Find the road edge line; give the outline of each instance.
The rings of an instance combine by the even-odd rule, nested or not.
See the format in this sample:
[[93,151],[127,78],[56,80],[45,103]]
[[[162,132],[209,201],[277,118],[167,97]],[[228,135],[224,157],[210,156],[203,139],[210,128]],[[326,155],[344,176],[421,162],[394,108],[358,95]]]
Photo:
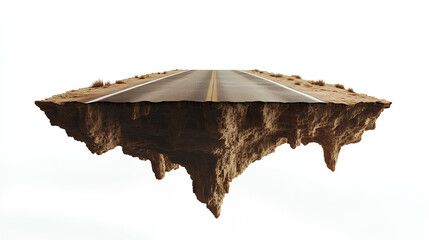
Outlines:
[[99,97],[95,99],[85,102],[85,104],[87,104],[99,101],[106,98],[116,95],[123,92],[128,91],[135,88],[143,86],[147,84],[148,84],[159,81],[160,80],[170,77],[183,73],[190,71],[192,70],[186,70],[181,72],[172,74],[161,78],[155,79],[151,81],[146,82],[141,84],[136,85],[122,90],[120,90],[116,92],[105,95],[101,97]]
[[250,73],[241,70],[237,70],[237,71],[251,75],[267,81],[277,85],[284,88],[292,91],[296,93],[300,94],[318,102],[325,103],[325,102],[317,98],[305,93],[299,91],[276,82],[272,80],[267,79],[263,77]]

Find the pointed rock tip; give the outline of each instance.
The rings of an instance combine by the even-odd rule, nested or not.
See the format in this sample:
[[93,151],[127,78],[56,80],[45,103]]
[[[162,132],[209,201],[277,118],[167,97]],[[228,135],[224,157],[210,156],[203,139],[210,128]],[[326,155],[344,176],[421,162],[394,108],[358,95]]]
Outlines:
[[335,164],[330,164],[332,165],[327,164],[327,167],[333,172],[335,172],[335,166],[336,168]]
[[339,153],[341,149],[341,147],[338,143],[334,142],[330,142],[327,144],[321,144],[324,152],[324,159],[326,164],[329,169],[333,172],[335,171],[336,165],[338,158]]
[[213,205],[207,205],[207,208],[211,211],[215,218],[219,218],[221,209],[221,206],[217,204]]

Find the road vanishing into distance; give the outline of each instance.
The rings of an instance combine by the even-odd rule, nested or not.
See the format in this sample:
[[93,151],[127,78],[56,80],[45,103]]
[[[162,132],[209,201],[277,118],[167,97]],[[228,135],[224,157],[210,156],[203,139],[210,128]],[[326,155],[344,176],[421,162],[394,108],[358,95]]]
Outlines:
[[252,102],[256,101],[267,102],[304,102],[308,103],[323,102],[318,99],[275,82],[252,74],[237,70],[188,70],[144,83],[110,94],[92,100],[86,103],[101,101],[106,102],[135,102],[148,101],[152,102],[175,101],[195,101],[202,102],[206,101],[219,102]]

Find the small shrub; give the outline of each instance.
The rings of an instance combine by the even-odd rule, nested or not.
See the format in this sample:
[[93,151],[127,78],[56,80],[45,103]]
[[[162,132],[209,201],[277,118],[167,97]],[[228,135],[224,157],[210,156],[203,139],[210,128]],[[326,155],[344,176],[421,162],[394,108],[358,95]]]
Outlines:
[[301,85],[301,83],[299,82],[295,82],[295,85]]
[[255,72],[260,72],[260,70],[256,69],[252,70]]
[[344,85],[340,84],[336,83],[338,84],[335,84],[335,86],[336,88],[345,89]]
[[278,74],[270,74],[270,76],[274,77],[279,78],[283,77],[283,74],[282,74],[276,73]]
[[135,75],[134,78],[139,78],[139,76],[137,75]]
[[91,86],[91,88],[96,88],[105,86],[104,85],[104,84],[103,80],[99,79],[95,81],[94,81]]
[[298,75],[292,75],[292,77],[299,79],[300,79],[302,78]]
[[355,92],[352,88],[348,88],[348,90],[347,91],[351,93],[355,93]]
[[259,71],[260,74],[264,73],[264,71]]
[[324,86],[325,84],[326,83],[322,80],[317,80],[319,81],[309,81],[311,84],[320,86]]
[[104,87],[109,87],[111,85],[110,81],[108,81],[104,83]]
[[114,82],[117,84],[123,84],[126,82],[122,80],[118,80]]
[[140,79],[144,79],[147,78],[143,75],[142,75],[138,78]]
[[296,78],[290,77],[288,77],[287,80],[294,81],[295,79]]

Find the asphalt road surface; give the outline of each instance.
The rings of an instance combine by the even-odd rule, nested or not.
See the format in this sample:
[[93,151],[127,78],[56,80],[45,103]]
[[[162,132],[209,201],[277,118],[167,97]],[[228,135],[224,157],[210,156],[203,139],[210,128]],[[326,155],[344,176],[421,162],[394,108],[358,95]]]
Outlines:
[[152,102],[173,101],[195,101],[202,102],[206,101],[221,102],[251,102],[255,101],[272,102],[305,102],[312,103],[321,101],[313,97],[281,85],[270,80],[259,77],[255,75],[236,70],[188,70],[172,76],[168,76],[159,80],[155,80],[142,84],[142,86],[134,87],[101,97],[87,102],[88,103],[99,101],[112,102],[133,102],[148,101]]

